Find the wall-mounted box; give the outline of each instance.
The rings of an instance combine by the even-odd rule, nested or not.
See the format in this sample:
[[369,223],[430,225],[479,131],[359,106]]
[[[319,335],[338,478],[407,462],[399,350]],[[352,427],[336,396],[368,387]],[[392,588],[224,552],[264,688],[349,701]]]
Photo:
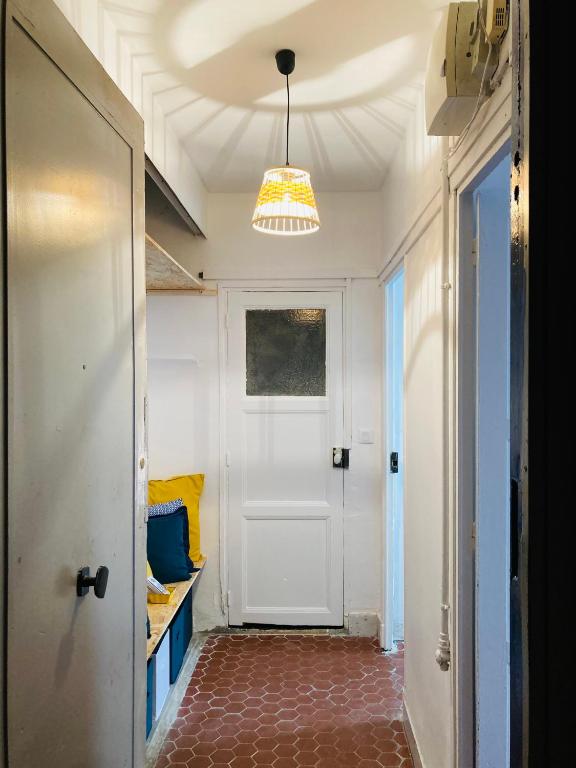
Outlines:
[[426,122],[428,135],[449,136],[458,136],[472,118],[480,92],[481,80],[472,70],[473,44],[472,36],[478,12],[478,4],[474,2],[451,3],[443,12],[440,24],[435,34],[430,51],[425,86]]

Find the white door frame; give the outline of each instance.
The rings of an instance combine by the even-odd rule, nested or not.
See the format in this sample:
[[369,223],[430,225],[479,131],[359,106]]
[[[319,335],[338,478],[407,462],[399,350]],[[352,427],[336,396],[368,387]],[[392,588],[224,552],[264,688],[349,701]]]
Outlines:
[[393,517],[390,512],[393,501],[391,484],[389,480],[389,456],[392,449],[388,408],[388,394],[390,375],[387,365],[389,354],[388,317],[387,288],[399,275],[404,269],[403,258],[386,277],[381,284],[382,296],[382,321],[383,333],[382,337],[384,374],[382,378],[382,529],[382,609],[380,628],[380,645],[383,649],[390,650],[393,646],[393,579],[395,564],[393,553],[393,549],[390,545],[393,535]]
[[477,761],[479,765],[496,763],[508,766],[510,759],[510,573],[510,337],[510,198],[509,183],[511,158],[509,148],[497,167],[499,187],[491,188],[482,184],[476,188],[476,263],[477,308],[476,381],[477,385],[476,450],[476,629],[477,646],[476,659],[476,725]]
[[[229,592],[229,566],[228,523],[229,505],[227,459],[228,443],[227,412],[227,386],[226,377],[228,334],[227,321],[229,296],[233,292],[268,292],[272,291],[285,292],[336,292],[342,294],[343,322],[343,389],[344,411],[344,447],[351,448],[351,403],[350,372],[351,329],[350,324],[349,295],[350,280],[334,279],[316,280],[284,279],[286,280],[241,280],[219,281],[218,287],[219,379],[220,383],[219,400],[219,440],[220,466],[219,475],[220,497],[219,511],[220,531],[220,553],[219,564],[221,591],[221,605],[223,614],[229,624],[228,596]],[[344,589],[346,592],[346,553],[344,547]],[[346,595],[344,595],[344,607],[346,604]]]
[[475,360],[476,354],[474,279],[472,258],[474,217],[472,194],[510,149],[510,125],[505,123],[494,140],[479,149],[465,171],[451,179],[450,219],[454,236],[452,244],[456,294],[453,298],[455,322],[456,385],[454,395],[455,423],[454,443],[455,497],[454,518],[452,524],[452,536],[454,557],[453,580],[453,610],[452,643],[455,734],[454,766],[474,766],[476,762],[475,692],[475,556],[473,548],[474,528],[474,509],[476,501],[476,428],[475,424],[476,404]]

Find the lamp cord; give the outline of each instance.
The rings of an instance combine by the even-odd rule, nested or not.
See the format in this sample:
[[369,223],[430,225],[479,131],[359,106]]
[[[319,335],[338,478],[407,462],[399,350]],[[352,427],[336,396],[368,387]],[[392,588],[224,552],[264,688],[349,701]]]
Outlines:
[[289,81],[289,77],[290,76],[286,75],[287,101],[287,109],[286,132],[286,166],[289,166],[289,135],[290,113],[290,98]]

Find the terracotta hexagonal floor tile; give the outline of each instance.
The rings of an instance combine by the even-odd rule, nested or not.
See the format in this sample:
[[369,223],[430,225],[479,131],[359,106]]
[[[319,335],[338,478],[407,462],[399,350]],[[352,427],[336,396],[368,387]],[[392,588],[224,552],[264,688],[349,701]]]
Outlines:
[[210,742],[198,742],[191,747],[188,747],[188,757],[191,753],[196,756],[209,756],[213,753],[217,751],[217,747],[214,743]]
[[229,765],[231,761],[235,756],[234,752],[232,750],[224,749],[218,749],[210,755],[212,762],[216,765]]
[[253,757],[258,750],[257,749],[254,743],[241,743],[236,746],[233,750],[235,756],[240,757]]
[[252,756],[257,766],[272,766],[273,762],[277,757],[275,753],[271,751],[258,751]]
[[212,763],[209,757],[203,756],[194,756],[189,758],[186,763],[182,763],[188,768],[210,768]]
[[169,754],[171,764],[180,763],[184,763],[191,758],[190,751],[186,749],[182,749],[178,748],[170,752],[170,756]]
[[277,757],[293,757],[297,754],[298,750],[294,745],[286,744],[278,744],[274,747],[274,751]]
[[394,768],[401,765],[403,761],[401,757],[395,753],[390,753],[388,754],[384,754],[380,756],[379,761],[380,765],[386,768]]
[[272,764],[273,768],[298,768],[298,764],[294,758],[277,757]]
[[230,768],[253,768],[256,764],[252,757],[239,756],[233,758],[230,763]]
[[296,762],[300,766],[314,766],[318,763],[321,758],[316,752],[298,752],[295,757]]
[[298,738],[294,744],[298,751],[306,751],[311,752],[315,751],[317,745],[316,741],[312,738]]
[[378,749],[381,754],[387,754],[391,752],[396,752],[398,746],[394,740],[383,740],[376,742],[376,744]]
[[381,764],[380,761],[371,759],[360,759],[355,766],[358,768],[381,768]]
[[259,737],[275,737],[278,733],[278,728],[274,725],[268,725],[258,724],[256,731]]
[[409,749],[407,745],[405,746],[400,746],[397,751],[397,754],[402,758],[407,759],[411,758],[410,750]]

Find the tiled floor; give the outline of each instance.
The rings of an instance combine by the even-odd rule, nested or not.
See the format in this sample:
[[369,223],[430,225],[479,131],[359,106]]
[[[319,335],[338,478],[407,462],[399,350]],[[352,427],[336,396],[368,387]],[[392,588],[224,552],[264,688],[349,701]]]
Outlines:
[[382,655],[375,642],[369,639],[319,635],[212,635],[206,643],[175,721],[169,733],[156,767],[205,768],[224,766],[237,768],[314,766],[318,768],[377,768],[397,766],[412,768],[401,719],[401,692],[403,676],[403,652]]

